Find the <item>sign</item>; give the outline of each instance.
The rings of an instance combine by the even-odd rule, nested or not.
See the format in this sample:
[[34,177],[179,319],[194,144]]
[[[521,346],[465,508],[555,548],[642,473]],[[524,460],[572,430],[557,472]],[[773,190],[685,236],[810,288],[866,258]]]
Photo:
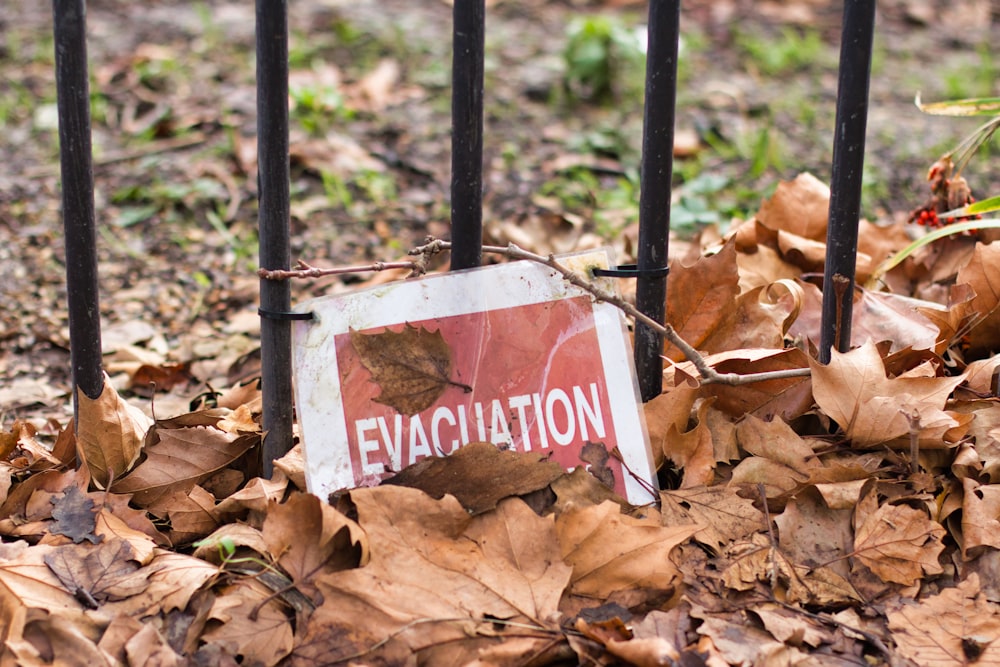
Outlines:
[[[314,320],[293,322],[293,353],[296,399],[309,490],[323,498],[334,490],[374,484],[427,456],[444,456],[471,442],[490,442],[501,448],[544,453],[570,470],[594,458],[582,452],[598,444],[621,455],[607,458],[615,490],[636,505],[655,501],[656,481],[624,319],[618,309],[565,282],[557,272],[539,263],[522,261],[404,281],[304,302],[294,310],[314,313]],[[609,251],[603,250],[562,256],[559,262],[584,275],[592,267],[609,267]],[[605,278],[597,282],[604,290],[614,291],[614,280]]]

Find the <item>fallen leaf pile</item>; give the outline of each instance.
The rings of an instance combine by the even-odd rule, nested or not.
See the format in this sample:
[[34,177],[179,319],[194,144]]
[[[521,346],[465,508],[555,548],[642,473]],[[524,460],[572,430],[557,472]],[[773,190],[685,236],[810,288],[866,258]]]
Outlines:
[[[269,480],[254,467],[260,441],[260,396],[254,384],[236,387],[213,407],[149,425],[109,388],[97,401],[81,400],[79,434],[69,427],[48,447],[29,423],[18,422],[0,438],[5,474],[0,475],[0,663],[26,665],[685,665],[959,665],[1000,663],[1000,363],[988,353],[1000,347],[1000,248],[963,236],[932,244],[881,277],[880,290],[857,289],[852,349],[823,366],[814,360],[821,298],[814,277],[822,262],[828,190],[807,174],[781,186],[755,217],[671,266],[667,318],[721,373],[810,368],[810,375],[741,386],[704,384],[678,350],[667,348],[664,393],[644,407],[663,486],[658,506],[631,507],[582,467],[568,473],[541,457],[473,443],[447,458],[427,458],[377,488],[350,489],[323,500],[305,492],[303,463],[298,447],[277,462]],[[901,226],[879,228],[864,222],[859,247],[859,284],[909,239]],[[451,380],[442,360],[400,378],[384,372],[382,401],[393,402],[393,383],[422,382],[431,394]],[[381,345],[407,344],[414,331],[370,343],[373,374],[387,368]]]

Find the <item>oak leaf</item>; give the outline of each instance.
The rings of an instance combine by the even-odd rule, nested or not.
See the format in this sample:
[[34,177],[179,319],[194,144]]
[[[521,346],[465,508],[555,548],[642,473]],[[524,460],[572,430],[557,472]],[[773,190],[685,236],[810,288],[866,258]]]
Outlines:
[[471,389],[451,380],[452,364],[452,351],[440,331],[432,332],[423,327],[415,327],[407,323],[399,334],[390,330],[371,334],[350,330],[350,340],[362,363],[372,375],[372,381],[379,385],[381,391],[374,401],[389,406],[403,414],[412,415],[422,411],[433,405],[450,385]]

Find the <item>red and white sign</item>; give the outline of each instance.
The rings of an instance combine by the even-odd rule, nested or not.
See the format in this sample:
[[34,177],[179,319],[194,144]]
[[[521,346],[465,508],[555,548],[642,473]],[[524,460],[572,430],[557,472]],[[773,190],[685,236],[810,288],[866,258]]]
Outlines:
[[[517,262],[395,283],[301,303],[295,310],[314,313],[313,321],[295,321],[293,331],[296,402],[304,449],[308,489],[322,498],[339,489],[372,484],[428,456],[446,455],[469,442],[491,442],[502,448],[545,453],[568,469],[584,464],[579,453],[587,443],[601,443],[610,453],[617,448],[622,458],[608,457],[616,490],[637,505],[655,500],[656,482],[624,321],[619,310],[566,283],[556,272],[538,263]],[[601,250],[561,257],[560,262],[584,274],[591,267],[608,267],[608,252]],[[613,291],[615,282],[602,278],[601,287]]]

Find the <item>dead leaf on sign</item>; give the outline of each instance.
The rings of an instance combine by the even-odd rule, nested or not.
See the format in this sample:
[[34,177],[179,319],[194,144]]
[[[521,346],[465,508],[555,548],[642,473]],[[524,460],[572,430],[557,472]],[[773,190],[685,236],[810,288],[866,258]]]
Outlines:
[[415,327],[407,323],[399,334],[387,329],[381,333],[365,334],[351,329],[350,339],[362,363],[372,375],[372,381],[379,385],[381,392],[374,400],[379,403],[389,406],[406,415],[413,415],[426,409],[435,403],[449,385],[459,387],[470,393],[471,388],[451,380],[452,362],[452,352],[440,331],[432,333],[423,327]]

